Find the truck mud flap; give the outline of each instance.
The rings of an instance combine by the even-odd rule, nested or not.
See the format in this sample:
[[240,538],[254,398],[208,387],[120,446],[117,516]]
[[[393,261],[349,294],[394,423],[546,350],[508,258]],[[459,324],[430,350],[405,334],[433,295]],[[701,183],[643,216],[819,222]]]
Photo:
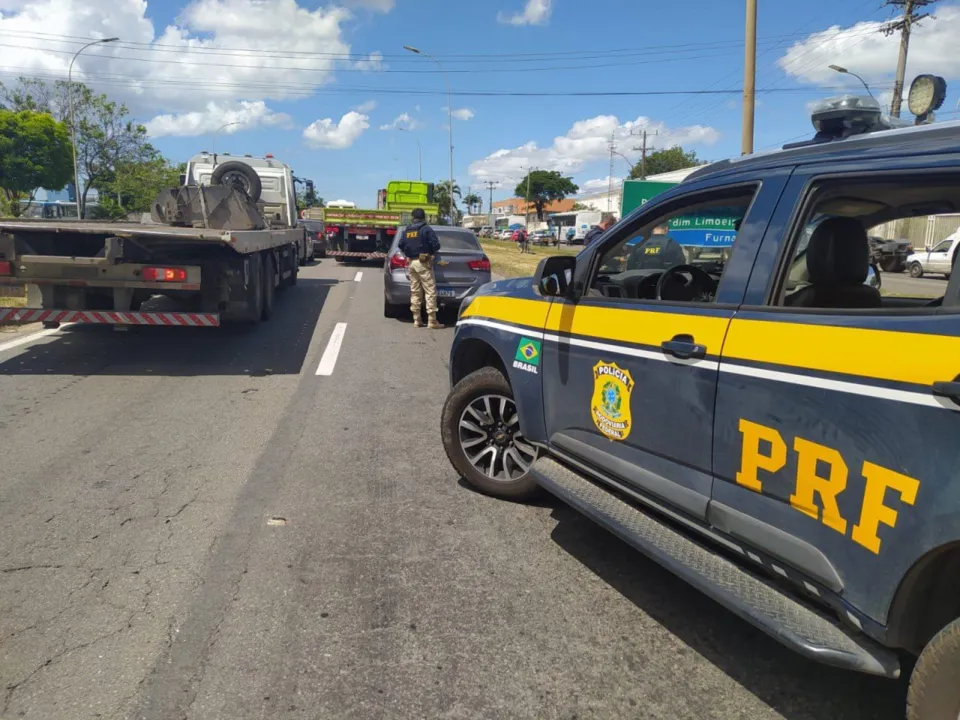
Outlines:
[[84,310],[80,311],[66,310],[21,308],[19,309],[0,309],[0,324],[24,324],[37,322],[58,323],[78,323],[139,326],[205,327],[217,327],[221,325],[219,313],[142,312],[102,311]]
[[804,656],[832,666],[893,678],[900,676],[898,655],[865,636],[849,631],[832,618],[799,601],[774,585],[686,536],[652,515],[644,512],[603,487],[590,481],[551,458],[543,457],[534,464],[530,472],[542,487],[776,640]]

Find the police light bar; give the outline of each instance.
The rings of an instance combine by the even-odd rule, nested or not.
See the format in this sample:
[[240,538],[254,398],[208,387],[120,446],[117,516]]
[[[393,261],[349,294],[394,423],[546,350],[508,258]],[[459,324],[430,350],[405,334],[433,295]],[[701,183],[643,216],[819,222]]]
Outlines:
[[826,99],[816,104],[811,112],[811,121],[816,131],[816,135],[812,140],[785,145],[784,149],[833,141],[856,135],[901,127],[908,127],[909,123],[900,119],[883,115],[879,104],[873,97],[848,94]]

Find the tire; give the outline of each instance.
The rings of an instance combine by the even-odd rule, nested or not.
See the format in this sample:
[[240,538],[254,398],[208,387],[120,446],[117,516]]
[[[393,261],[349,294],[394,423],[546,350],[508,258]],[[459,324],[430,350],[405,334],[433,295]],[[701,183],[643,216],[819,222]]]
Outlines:
[[326,242],[322,242],[320,252],[316,251],[316,246],[315,249],[315,258],[321,259],[326,258],[327,253],[326,246]]
[[918,262],[914,261],[907,267],[910,277],[915,278],[919,278],[923,276],[923,271],[922,267]]
[[907,700],[907,720],[956,720],[960,714],[960,684],[956,681],[960,674],[960,618],[949,624],[932,639],[923,650],[911,675]]
[[288,286],[291,287],[296,286],[298,281],[299,265],[299,260],[298,256],[299,252],[296,246],[292,246],[291,252],[296,254],[292,255],[293,261],[291,265],[291,275],[288,281]]
[[262,276],[263,298],[261,312],[261,320],[269,320],[273,314],[275,303],[276,279],[275,260],[272,252],[268,251],[263,253],[261,262],[262,270]]
[[218,165],[214,171],[211,178],[212,184],[223,185],[233,185],[243,189],[254,203],[260,199],[262,192],[262,184],[260,179],[253,168],[245,163],[237,161],[230,161]]
[[243,319],[244,323],[253,324],[260,321],[263,311],[263,275],[261,257],[259,253],[253,253],[248,259],[249,275],[250,281],[245,289],[246,308]]
[[901,263],[894,257],[885,257],[880,260],[879,265],[880,269],[884,272],[892,273],[902,271]]
[[390,303],[385,296],[384,301],[384,317],[394,319],[400,317],[404,306]]
[[[518,426],[505,451],[494,441],[494,433],[504,434],[501,428],[515,425],[511,422],[498,426],[498,420],[510,420],[511,410],[506,411],[506,418],[498,417],[499,398],[506,398],[512,407],[512,416],[516,415],[512,390],[506,379],[495,367],[485,367],[462,379],[450,392],[444,405],[441,422],[441,436],[448,459],[461,476],[473,487],[486,494],[497,497],[516,500],[530,498],[538,493],[539,488],[528,469],[537,456],[536,448],[526,443]],[[479,433],[466,430],[469,439],[475,440],[486,434],[486,439],[472,462],[463,446],[464,439],[461,433],[461,418],[465,419],[476,427],[480,427],[479,421],[469,415],[468,407],[484,407],[484,398],[492,397],[489,429]],[[521,474],[511,474],[503,459],[512,448],[515,455],[529,461],[526,471]],[[493,447],[493,474],[497,474],[496,463],[500,457],[501,469],[509,478],[496,479],[478,466]],[[514,441],[518,437],[533,451],[529,458]],[[514,460],[514,470],[522,469]]]

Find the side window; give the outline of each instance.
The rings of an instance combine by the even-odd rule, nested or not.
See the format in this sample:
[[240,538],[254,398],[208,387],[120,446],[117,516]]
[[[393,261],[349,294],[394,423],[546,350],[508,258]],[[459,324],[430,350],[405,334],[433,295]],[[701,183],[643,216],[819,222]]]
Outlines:
[[933,307],[941,304],[947,285],[943,279],[911,277],[905,270],[912,247],[908,239],[889,242],[882,239],[889,228],[909,225],[923,228],[929,216],[916,214],[916,208],[955,208],[960,199],[955,179],[934,183],[927,177],[877,181],[825,181],[812,189],[800,223],[782,250],[784,259],[772,301],[774,305],[800,309],[857,310],[903,309]]
[[945,240],[934,247],[930,252],[947,252],[950,248],[952,244],[952,240]]
[[598,260],[588,288],[587,296],[626,300],[685,302],[713,302],[728,262],[734,250],[739,229],[758,190],[756,186],[720,193],[705,193],[684,201],[658,216],[640,218],[641,226],[624,228],[623,235],[604,251]]

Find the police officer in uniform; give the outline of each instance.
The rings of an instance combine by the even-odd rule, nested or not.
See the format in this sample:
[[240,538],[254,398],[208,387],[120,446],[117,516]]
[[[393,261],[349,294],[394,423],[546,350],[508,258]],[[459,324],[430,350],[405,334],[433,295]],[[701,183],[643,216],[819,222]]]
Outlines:
[[599,225],[595,226],[585,235],[584,242],[584,246],[586,247],[590,245],[596,240],[614,224],[614,220],[613,216],[609,214],[605,214],[602,219]]
[[437,291],[434,273],[435,254],[440,250],[440,242],[435,232],[426,222],[426,216],[423,209],[417,208],[412,211],[413,224],[405,229],[398,247],[409,261],[409,273],[411,288],[411,309],[415,327],[424,327],[421,318],[422,294],[425,298],[429,329],[439,329],[443,327],[437,320]]

